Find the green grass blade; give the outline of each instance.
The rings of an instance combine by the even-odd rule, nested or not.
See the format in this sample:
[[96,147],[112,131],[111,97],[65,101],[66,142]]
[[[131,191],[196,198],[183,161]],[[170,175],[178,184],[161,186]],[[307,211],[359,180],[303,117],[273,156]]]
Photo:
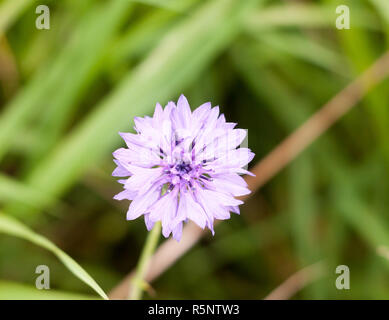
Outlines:
[[109,299],[105,293],[91,276],[75,261],[69,256],[50,241],[44,237],[36,233],[23,224],[17,220],[4,214],[0,213],[0,232],[8,235],[17,237],[31,242],[37,245],[50,251],[57,256],[60,261],[77,277],[82,281],[89,286],[99,294],[103,299]]
[[389,23],[389,2],[386,0],[370,0],[376,7],[377,8],[379,13],[384,17],[387,23]]
[[24,184],[5,175],[0,174],[0,202],[7,202],[11,201],[25,204],[34,208],[40,208],[43,204],[49,202],[47,201],[53,202],[56,200],[50,198],[49,194],[42,193],[35,189],[31,188]]
[[[317,207],[314,184],[314,173],[311,158],[307,155],[303,155],[291,165],[289,169],[290,177],[290,183],[289,187],[290,197],[290,225],[295,248],[301,269],[319,260],[323,259],[321,249],[317,240],[316,235],[318,207]],[[323,294],[322,289],[316,282],[311,288],[307,289],[307,297],[315,299],[323,299]]]
[[373,249],[374,251],[381,246],[389,247],[389,235],[387,231],[388,229],[387,223],[378,214],[374,214],[366,204],[362,201],[358,200],[352,188],[348,183],[344,184],[340,183],[339,188],[334,196],[336,200],[335,203],[339,209],[339,211],[347,222],[352,226]]
[[95,300],[96,297],[79,294],[78,293],[66,292],[51,289],[49,290],[39,290],[32,286],[20,283],[13,282],[7,281],[0,281],[0,300]]
[[[39,120],[40,125],[38,133],[42,136],[39,143],[33,150],[30,161],[38,159],[52,147],[66,127],[75,109],[78,105],[77,101],[91,84],[103,66],[99,63],[106,52],[107,45],[129,12],[130,2],[121,0],[115,0],[103,6],[95,7],[81,22],[68,46],[64,50],[49,70],[38,74],[31,82],[6,109],[0,120],[0,159],[12,142],[12,138],[26,123],[30,119],[44,110]],[[97,33],[98,37],[93,35]]]
[[323,45],[310,39],[303,35],[290,33],[272,32],[265,32],[267,33],[257,35],[258,39],[266,45],[297,58],[308,62],[343,76],[349,76],[349,74],[345,68],[345,62],[341,55],[332,49],[330,49]]
[[37,1],[35,0],[5,0],[7,1],[3,1],[0,5],[0,37],[17,18],[20,14],[35,2]]
[[160,1],[162,0],[131,0],[131,1],[136,3],[140,3],[152,6],[159,8],[167,9],[172,11],[176,11],[179,12],[183,10],[183,8],[180,3],[175,0],[166,0]]
[[[281,5],[277,5],[271,6],[262,11],[254,11],[246,21],[246,27],[252,31],[262,31],[270,29],[279,28],[301,27],[306,28],[334,28],[336,16],[334,6],[325,6],[314,4],[298,4]],[[363,10],[356,9],[351,11],[351,18],[355,27],[357,26],[369,29],[378,30],[380,29],[379,23],[376,21],[375,16]]]
[[[163,36],[176,20],[179,13],[172,11],[160,10],[153,11],[140,21],[133,24],[129,27],[127,31],[114,45],[107,59],[107,70],[114,70],[118,67],[117,64],[125,62],[134,55],[140,55],[147,53],[147,49],[151,48]],[[200,0],[176,0],[173,5],[179,5],[182,10],[188,11],[188,9]]]

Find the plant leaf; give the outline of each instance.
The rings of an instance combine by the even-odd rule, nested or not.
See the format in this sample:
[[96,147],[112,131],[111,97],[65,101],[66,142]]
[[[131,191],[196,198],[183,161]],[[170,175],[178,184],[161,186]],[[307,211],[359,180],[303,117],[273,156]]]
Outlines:
[[51,289],[49,290],[39,290],[32,286],[20,283],[5,281],[0,281],[0,300],[92,300],[97,299],[92,296],[82,295],[77,293],[60,291]]
[[54,199],[50,199],[50,197],[48,194],[39,192],[39,191],[24,184],[17,180],[11,178],[7,176],[0,173],[0,201],[4,202],[9,201],[14,201],[20,203],[22,203],[35,208],[39,208],[42,204],[48,201],[55,201]]
[[2,213],[0,213],[0,233],[2,233],[24,239],[50,251],[57,256],[60,261],[78,278],[89,286],[99,294],[103,299],[109,299],[105,293],[90,275],[75,261],[68,255],[60,249],[54,244],[46,238],[36,233],[26,226],[17,220]]
[[5,32],[10,25],[15,21],[20,14],[36,1],[37,0],[7,0],[9,1],[5,1],[0,4],[0,36]]

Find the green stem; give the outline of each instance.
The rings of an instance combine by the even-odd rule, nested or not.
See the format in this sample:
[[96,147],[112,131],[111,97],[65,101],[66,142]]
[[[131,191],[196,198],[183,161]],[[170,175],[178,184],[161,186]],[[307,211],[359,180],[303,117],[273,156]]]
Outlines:
[[128,299],[133,300],[140,300],[142,297],[144,285],[144,280],[149,264],[151,257],[154,252],[158,242],[161,231],[161,222],[156,222],[153,228],[150,232],[147,238],[143,249],[136,269],[136,273],[132,280],[132,285],[130,285],[130,289]]

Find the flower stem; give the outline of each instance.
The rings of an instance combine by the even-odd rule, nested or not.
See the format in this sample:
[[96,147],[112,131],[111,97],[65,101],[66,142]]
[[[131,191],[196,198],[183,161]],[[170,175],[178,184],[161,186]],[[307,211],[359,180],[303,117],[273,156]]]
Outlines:
[[144,246],[137,266],[135,275],[132,280],[132,285],[130,286],[130,290],[128,294],[128,299],[133,300],[140,300],[142,297],[144,286],[144,279],[147,272],[149,266],[150,260],[154,252],[158,242],[161,231],[161,223],[157,222],[149,233]]

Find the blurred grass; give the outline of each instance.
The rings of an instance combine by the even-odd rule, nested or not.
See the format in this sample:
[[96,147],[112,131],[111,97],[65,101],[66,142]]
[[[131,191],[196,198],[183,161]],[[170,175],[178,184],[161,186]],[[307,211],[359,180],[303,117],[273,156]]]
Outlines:
[[34,232],[24,225],[17,220],[0,213],[0,233],[3,233],[29,241],[41,247],[50,251],[57,256],[60,261],[76,276],[96,291],[102,298],[107,299],[107,296],[104,292],[89,274],[79,265],[70,257],[64,252],[47,239],[41,236]]
[[45,291],[47,290],[38,290],[34,287],[20,284],[16,283],[0,281],[0,300],[57,300],[89,300],[96,299],[95,297],[69,293],[55,290]]
[[[0,90],[0,208],[9,215],[14,215],[55,242],[73,257],[87,263],[98,283],[103,282],[107,291],[134,266],[145,237],[143,221],[125,221],[125,208],[109,200],[121,188],[110,176],[113,166],[110,153],[122,144],[116,132],[131,130],[133,116],[150,115],[156,102],[164,103],[185,93],[194,106],[206,101],[219,104],[228,119],[249,130],[249,146],[256,152],[256,162],[388,49],[389,33],[389,8],[386,0],[353,1],[349,0],[297,1],[213,0],[127,1],[42,1],[51,8],[52,29],[48,31],[35,30],[35,1],[5,0],[0,2],[0,32],[6,39],[18,68],[20,83],[16,95],[10,97]],[[389,298],[389,275],[388,261],[376,253],[377,247],[389,244],[388,225],[389,126],[388,85],[386,80],[368,95],[359,106],[316,142],[298,159],[245,204],[241,215],[217,228],[215,238],[207,237],[154,284],[158,298],[262,298],[294,272],[317,261],[324,261],[328,271],[325,277],[304,289],[296,298],[323,299]],[[34,268],[35,261],[48,261],[43,252],[37,251],[33,259],[25,254],[26,246],[11,245],[13,240],[0,237],[0,281],[0,298],[40,298],[42,293],[13,281],[33,285],[34,281],[23,268]],[[46,294],[47,298],[89,298],[82,283],[71,284],[72,294],[60,278],[66,276],[66,271],[56,266],[53,287],[61,291]],[[349,265],[351,272],[351,291],[338,291],[335,287],[335,267],[340,264]],[[350,5],[352,30],[335,30],[335,7],[340,4]]]

